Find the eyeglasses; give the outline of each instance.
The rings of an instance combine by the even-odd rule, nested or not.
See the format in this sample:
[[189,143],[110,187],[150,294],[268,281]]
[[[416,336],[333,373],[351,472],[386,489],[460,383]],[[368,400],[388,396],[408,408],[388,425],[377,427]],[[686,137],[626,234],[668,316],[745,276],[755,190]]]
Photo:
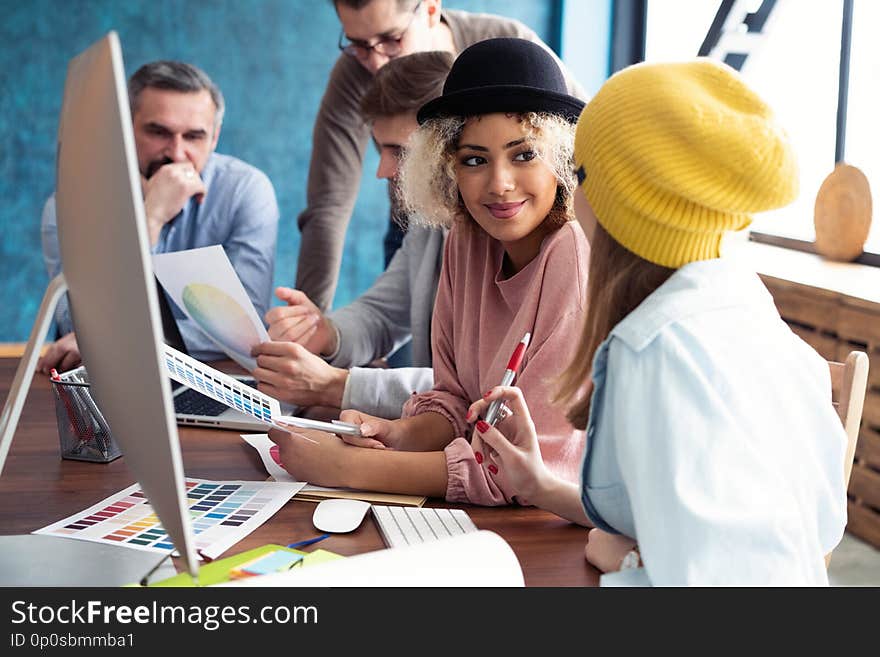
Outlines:
[[348,55],[365,61],[373,51],[390,58],[398,56],[402,49],[401,42],[412,25],[423,0],[419,0],[413,10],[408,25],[396,36],[390,36],[380,37],[376,43],[370,46],[366,41],[350,40],[345,34],[344,28],[340,34],[338,45],[339,49]]

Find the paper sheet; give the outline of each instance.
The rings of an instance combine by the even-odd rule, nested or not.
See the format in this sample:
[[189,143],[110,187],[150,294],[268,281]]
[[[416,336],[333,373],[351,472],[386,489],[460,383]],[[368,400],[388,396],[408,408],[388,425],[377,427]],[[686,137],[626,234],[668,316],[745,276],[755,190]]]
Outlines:
[[275,481],[302,483],[303,487],[297,493],[298,498],[307,499],[347,498],[358,499],[374,503],[413,506],[422,506],[427,499],[423,496],[416,496],[368,491],[359,491],[348,489],[328,488],[295,481],[294,477],[273,457],[273,452],[277,455],[277,448],[267,434],[241,434],[241,438],[257,451],[267,471]]
[[257,344],[268,341],[269,337],[264,326],[223,248],[214,246],[162,254],[152,255],[154,272],[161,284],[177,305],[225,353],[248,371],[253,371],[257,364],[251,356],[251,348]]
[[377,551],[354,556],[344,559],[284,573],[249,578],[229,584],[233,586],[243,586],[396,587],[521,587],[525,585],[521,567],[511,547],[499,536],[492,532],[482,530],[477,532],[411,546]]
[[287,482],[302,483],[304,488],[307,484],[306,482],[297,482],[292,475],[278,463],[274,460],[271,454],[272,449],[275,445],[269,438],[267,434],[241,434],[241,438],[255,449],[256,449],[268,473],[276,482]]
[[230,570],[235,567],[258,556],[277,550],[287,551],[302,555],[303,558],[297,568],[309,566],[344,558],[343,556],[324,550],[319,549],[309,553],[297,550],[293,550],[280,545],[269,544],[202,565],[199,570],[197,584],[190,574],[185,572],[175,574],[166,578],[154,578],[149,587],[182,587],[211,586],[230,581]]
[[[246,481],[210,481],[186,477],[187,505],[191,516],[196,548],[211,558],[218,556],[257,528],[278,511],[303,486],[289,483]],[[135,484],[79,513],[35,531],[36,534],[44,534],[124,546],[161,553],[171,552],[174,547],[139,485]]]

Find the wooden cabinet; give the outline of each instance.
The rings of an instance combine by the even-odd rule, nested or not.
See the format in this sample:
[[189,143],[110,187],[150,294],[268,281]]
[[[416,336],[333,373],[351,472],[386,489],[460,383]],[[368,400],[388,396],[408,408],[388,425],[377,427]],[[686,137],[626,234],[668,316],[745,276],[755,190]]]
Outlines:
[[848,531],[875,546],[880,548],[880,303],[834,290],[808,285],[790,280],[793,276],[778,279],[779,271],[776,276],[760,275],[773,296],[781,315],[796,333],[812,346],[826,359],[843,361],[851,350],[863,350],[869,355],[870,363],[868,385],[856,454],[848,491]]
[[759,274],[773,296],[781,315],[797,333],[827,359],[842,361],[851,350],[865,351],[869,357],[868,385],[854,464],[848,491],[848,532],[880,548],[880,268],[859,264],[831,262],[817,255],[748,241],[732,233],[736,237],[725,244],[726,256],[739,261]]

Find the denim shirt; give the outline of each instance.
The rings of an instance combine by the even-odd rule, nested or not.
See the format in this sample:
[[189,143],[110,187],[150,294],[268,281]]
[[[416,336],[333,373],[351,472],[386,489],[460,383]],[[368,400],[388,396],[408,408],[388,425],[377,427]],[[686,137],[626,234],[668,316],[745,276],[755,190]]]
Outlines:
[[601,584],[708,585],[827,585],[823,556],[839,542],[846,522],[846,497],[843,460],[846,438],[831,401],[828,363],[785,326],[760,278],[722,259],[691,263],[681,268],[613,329],[594,355],[594,385],[582,473],[582,501],[588,517],[598,528],[636,538],[645,568],[603,576]]
[[[207,191],[201,204],[192,198],[177,216],[163,226],[156,244],[150,253],[167,253],[221,244],[261,319],[268,309],[271,300],[279,211],[273,186],[266,175],[252,166],[234,157],[213,153],[201,173]],[[58,240],[55,195],[46,201],[42,217],[42,242],[45,266],[50,280],[62,270]],[[182,336],[189,352],[195,358],[209,360],[226,357],[209,337],[177,308],[169,298]],[[59,336],[74,330],[66,295],[59,303],[55,315],[56,327]]]

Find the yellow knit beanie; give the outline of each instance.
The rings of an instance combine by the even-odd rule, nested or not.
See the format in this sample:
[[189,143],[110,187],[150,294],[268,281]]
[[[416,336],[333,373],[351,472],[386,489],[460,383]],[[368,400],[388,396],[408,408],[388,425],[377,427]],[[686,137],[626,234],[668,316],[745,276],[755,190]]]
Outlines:
[[582,188],[600,223],[613,238],[630,251],[655,264],[677,268],[689,262],[718,257],[723,232],[745,228],[751,221],[750,213],[782,207],[797,197],[798,171],[792,147],[769,107],[748,87],[731,67],[703,57],[686,63],[639,64],[624,69],[607,80],[583,111],[576,127],[575,157]]

